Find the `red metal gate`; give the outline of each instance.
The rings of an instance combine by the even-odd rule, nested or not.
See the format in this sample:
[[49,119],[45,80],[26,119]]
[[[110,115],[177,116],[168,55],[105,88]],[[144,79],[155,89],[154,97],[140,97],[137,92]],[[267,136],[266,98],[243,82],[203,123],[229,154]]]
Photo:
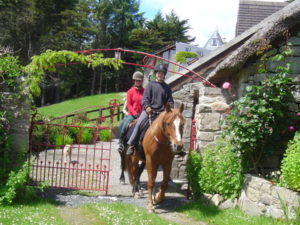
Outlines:
[[111,136],[111,129],[108,127],[102,127],[98,126],[94,127],[56,124],[47,124],[43,122],[32,122],[30,133],[30,152],[29,156],[30,170],[30,183],[33,185],[40,182],[46,182],[49,186],[54,187],[88,190],[104,191],[107,195],[108,190],[109,174],[110,168],[111,148],[112,144],[111,141],[102,141],[99,134],[102,132],[102,136],[108,135]]
[[[107,195],[108,189],[112,143],[111,141],[112,133],[112,127],[115,117],[117,121],[121,119],[122,112],[120,110],[121,104],[116,100],[109,102],[109,107],[97,109],[100,112],[98,118],[88,118],[85,114],[84,118],[90,122],[86,126],[82,121],[78,123],[78,114],[76,119],[76,114],[67,115],[63,118],[59,117],[57,121],[63,121],[67,122],[70,116],[74,117],[73,121],[77,121],[78,125],[69,125],[56,123],[43,121],[35,119],[36,113],[32,119],[29,137],[29,154],[28,154],[30,173],[29,184],[34,185],[43,182],[52,187],[87,190],[104,191]],[[99,126],[102,123],[109,118],[109,126]],[[95,110],[85,112],[86,114],[95,111]]]

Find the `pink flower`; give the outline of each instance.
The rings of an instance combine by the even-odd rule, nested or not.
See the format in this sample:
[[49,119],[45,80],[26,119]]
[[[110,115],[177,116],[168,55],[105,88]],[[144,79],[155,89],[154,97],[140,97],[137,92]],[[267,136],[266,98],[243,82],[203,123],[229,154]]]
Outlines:
[[293,126],[289,126],[288,128],[290,132],[294,132],[295,131],[295,127]]
[[230,89],[231,88],[231,84],[228,82],[224,82],[222,86],[224,89]]
[[300,113],[299,111],[296,115],[296,116],[300,117]]

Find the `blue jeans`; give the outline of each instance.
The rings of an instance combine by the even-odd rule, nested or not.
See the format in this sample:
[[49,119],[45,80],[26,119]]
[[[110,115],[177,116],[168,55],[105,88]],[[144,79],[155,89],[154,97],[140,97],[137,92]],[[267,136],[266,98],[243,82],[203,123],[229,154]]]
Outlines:
[[136,118],[136,116],[130,115],[129,115],[125,117],[121,123],[120,128],[119,126],[120,137],[122,137],[124,135],[127,125],[131,122]]
[[144,124],[148,119],[148,113],[147,115],[146,111],[142,111],[141,115],[139,117],[132,134],[130,138],[127,143],[127,144],[132,145],[132,146],[136,144],[138,135],[139,131],[140,133],[140,128],[141,124]]

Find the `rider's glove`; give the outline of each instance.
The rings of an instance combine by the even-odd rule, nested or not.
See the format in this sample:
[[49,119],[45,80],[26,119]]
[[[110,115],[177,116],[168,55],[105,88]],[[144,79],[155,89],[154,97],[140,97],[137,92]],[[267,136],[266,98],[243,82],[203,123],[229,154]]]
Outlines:
[[152,114],[153,111],[151,107],[149,106],[148,106],[145,111],[146,111],[147,114]]

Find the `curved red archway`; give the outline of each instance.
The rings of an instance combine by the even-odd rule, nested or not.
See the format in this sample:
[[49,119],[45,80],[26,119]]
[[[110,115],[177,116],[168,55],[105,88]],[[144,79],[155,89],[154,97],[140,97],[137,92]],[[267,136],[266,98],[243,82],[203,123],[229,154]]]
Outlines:
[[[147,53],[139,51],[122,49],[120,48],[115,48],[113,49],[91,49],[87,50],[75,51],[77,53],[89,54],[94,52],[103,51],[104,51],[125,52],[138,54],[143,55],[146,57],[155,58],[175,65],[189,71],[191,73],[196,76],[193,76],[173,71],[168,70],[168,73],[169,72],[181,75],[192,79],[203,83],[215,88],[217,87],[194,71],[189,69],[188,68],[170,60],[162,58],[162,57]],[[132,62],[123,62],[123,64],[131,65],[136,66],[153,69],[154,68],[152,65],[131,63]]]

